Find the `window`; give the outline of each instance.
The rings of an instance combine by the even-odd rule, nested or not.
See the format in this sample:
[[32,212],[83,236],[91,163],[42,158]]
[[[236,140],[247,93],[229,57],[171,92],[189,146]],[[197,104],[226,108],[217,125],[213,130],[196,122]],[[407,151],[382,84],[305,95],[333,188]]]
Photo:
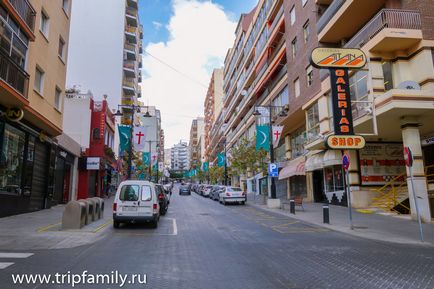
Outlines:
[[308,1],[309,0],[302,0],[302,6],[304,7]]
[[306,69],[307,82],[307,86],[310,87],[312,85],[313,81],[313,70],[311,65],[309,65]]
[[295,7],[294,5],[290,11],[290,19],[291,25],[295,25],[294,24],[296,20]]
[[292,50],[292,54],[293,58],[295,58],[297,54],[297,38],[295,37],[292,42],[291,44]]
[[54,104],[56,109],[60,111],[61,110],[61,106],[62,102],[61,96],[62,90],[57,87],[56,86],[55,93],[55,97]]
[[41,96],[43,94],[44,82],[44,78],[45,74],[43,70],[37,66],[35,71],[35,75],[34,88]]
[[1,148],[0,171],[0,192],[11,194],[15,194],[19,196],[20,192],[23,168],[23,162],[25,143],[25,133],[7,124],[5,124],[3,139],[3,147]]
[[272,103],[273,106],[284,106],[288,104],[289,104],[288,88],[286,85],[273,100]]
[[365,108],[369,106],[369,103],[365,103],[361,102],[357,103],[354,101],[367,101],[369,93],[367,84],[368,78],[368,72],[365,70],[359,70],[350,77],[350,87],[351,99],[353,100],[352,107],[353,118],[357,118],[362,116],[366,114]]
[[307,121],[306,119],[307,127],[307,138],[309,142],[311,142],[317,139],[318,139],[320,131],[319,113],[318,106],[318,102],[317,102],[307,110],[306,115]]
[[49,18],[46,13],[46,12],[42,10],[41,13],[40,27],[40,31],[44,34],[44,36],[48,38],[49,28]]
[[151,187],[149,186],[142,186],[141,202],[142,201],[148,201],[152,200],[152,194]]
[[309,39],[310,34],[310,30],[309,21],[308,21],[304,24],[303,29],[304,39],[305,43],[307,43]]
[[61,59],[64,60],[65,48],[65,42],[61,36],[59,37],[59,41],[58,54]]
[[63,9],[67,15],[69,12],[69,2],[71,1],[67,0],[63,0],[63,4],[62,5]]
[[300,128],[290,135],[291,151],[291,159],[294,159],[304,154],[305,152],[304,146],[305,140],[305,132],[304,127],[300,127]]
[[386,91],[393,89],[393,81],[392,68],[392,64],[390,61],[386,61],[382,63],[383,74],[384,82],[384,87]]
[[330,192],[343,191],[344,189],[344,182],[343,178],[342,165],[334,165],[336,166],[325,167],[324,170],[325,186],[325,190],[326,192]]
[[294,85],[295,97],[299,97],[300,95],[300,82],[298,77],[294,82]]
[[138,201],[139,197],[139,186],[137,185],[126,185],[122,186],[119,198],[122,201]]

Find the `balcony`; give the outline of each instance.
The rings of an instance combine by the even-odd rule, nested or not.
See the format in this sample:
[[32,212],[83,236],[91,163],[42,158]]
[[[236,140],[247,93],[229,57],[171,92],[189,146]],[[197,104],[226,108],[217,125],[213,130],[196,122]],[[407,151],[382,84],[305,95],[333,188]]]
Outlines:
[[134,61],[124,61],[124,66],[123,64],[125,76],[128,77],[132,78],[136,76],[136,70]]
[[128,60],[135,61],[136,59],[136,49],[135,45],[127,43],[126,42],[124,46],[125,54],[125,59]]
[[347,47],[351,47],[360,48],[369,43],[369,50],[376,52],[384,52],[403,51],[418,43],[422,38],[421,25],[421,18],[419,13],[415,11],[388,9],[382,9],[344,46]]
[[386,0],[334,0],[317,22],[318,40],[324,43],[338,43],[345,39],[349,39],[361,29],[385,4]]
[[128,96],[135,95],[136,91],[135,87],[135,83],[133,81],[125,80],[123,82],[123,90],[125,95],[130,95]]
[[127,7],[126,10],[126,15],[127,25],[129,26],[138,27],[138,23],[137,10],[129,7]]
[[33,7],[28,0],[0,0],[8,9],[13,8],[11,15],[18,22],[24,22],[25,26],[23,29],[24,31],[31,40],[34,40],[35,36],[34,35],[34,29],[36,16],[36,12]]
[[127,0],[127,4],[129,8],[130,7],[134,9],[138,9],[138,1],[136,0]]
[[[25,70],[12,61],[10,57],[0,50],[0,82],[2,105],[14,105],[21,104],[28,101],[25,100],[19,97],[27,98],[29,76]],[[2,96],[5,89],[7,97]]]
[[136,27],[128,26],[125,29],[125,33],[127,41],[131,43],[136,44],[137,42],[137,35],[136,31],[137,29]]

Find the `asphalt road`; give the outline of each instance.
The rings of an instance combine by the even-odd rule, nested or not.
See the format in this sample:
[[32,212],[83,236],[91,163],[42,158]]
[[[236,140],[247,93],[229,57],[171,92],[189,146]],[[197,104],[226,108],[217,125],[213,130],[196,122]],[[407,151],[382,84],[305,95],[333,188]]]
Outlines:
[[155,230],[145,225],[129,225],[116,230],[109,226],[97,233],[106,235],[103,239],[93,245],[61,250],[26,251],[34,255],[6,255],[0,250],[0,262],[11,262],[15,264],[0,270],[0,289],[31,288],[73,288],[66,275],[63,284],[42,284],[20,285],[12,283],[12,274],[53,274],[69,274],[71,279],[73,274],[107,274],[111,277],[113,271],[122,274],[146,274],[147,284],[128,284],[132,277],[121,287],[120,279],[109,280],[111,284],[75,284],[75,288],[113,289],[118,288],[186,288],[191,289],[228,288],[301,288],[366,289],[387,288],[393,289],[408,288],[434,288],[434,250],[430,248],[376,242],[326,230],[322,228],[248,206],[225,206],[194,194],[190,196],[179,196],[175,192],[167,215],[161,218],[159,228]]

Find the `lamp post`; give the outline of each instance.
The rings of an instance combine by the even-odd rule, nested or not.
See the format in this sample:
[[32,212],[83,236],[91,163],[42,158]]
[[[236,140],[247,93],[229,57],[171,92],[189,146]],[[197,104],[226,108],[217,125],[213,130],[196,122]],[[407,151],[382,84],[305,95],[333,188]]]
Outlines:
[[[143,108],[147,108],[146,106],[132,105],[118,105],[118,109],[114,116],[122,116],[125,114],[120,111],[120,108],[124,108],[131,109],[130,138],[128,150],[128,156],[129,154],[128,160],[128,164],[127,179],[131,179],[132,169],[133,146],[132,142],[133,140],[133,136],[134,118],[135,112],[140,113],[140,109]],[[144,117],[151,117],[148,110],[144,115]]]
[[[278,116],[283,117],[287,116],[288,107],[286,106],[265,105],[261,106],[255,106],[255,110],[252,114],[257,117],[262,115],[258,108],[264,108],[268,110],[269,118],[269,147],[270,159],[270,163],[274,163],[275,159],[274,155],[274,151],[272,139],[272,135],[273,131],[272,126],[273,119],[272,121],[273,116],[272,115],[273,109],[281,109],[281,110],[278,115]],[[271,191],[270,198],[272,199],[276,199],[276,188],[275,177],[271,177]]]

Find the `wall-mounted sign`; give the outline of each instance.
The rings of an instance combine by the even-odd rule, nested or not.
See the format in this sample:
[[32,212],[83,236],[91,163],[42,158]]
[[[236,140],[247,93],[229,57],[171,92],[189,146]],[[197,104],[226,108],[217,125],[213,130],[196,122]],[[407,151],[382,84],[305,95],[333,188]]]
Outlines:
[[337,48],[332,48],[318,47],[313,50],[311,56],[311,61],[312,65],[318,68],[350,68],[354,69],[361,68],[366,64],[366,57],[364,53],[359,49]]
[[340,135],[354,135],[353,128],[352,110],[349,84],[348,69],[330,69],[331,88],[332,94],[333,111],[334,119],[334,128],[335,134]]
[[88,157],[86,161],[86,169],[89,170],[99,170],[100,168],[100,158],[98,157]]
[[421,145],[423,146],[427,146],[433,144],[434,144],[434,135],[433,137],[429,137],[425,139],[421,140]]
[[21,120],[22,119],[24,115],[24,111],[20,108],[8,108],[6,111],[5,115],[8,120],[13,122],[17,122]]
[[364,138],[364,137],[357,135],[331,135],[327,137],[326,143],[328,148],[333,149],[361,149],[365,146],[366,142]]

